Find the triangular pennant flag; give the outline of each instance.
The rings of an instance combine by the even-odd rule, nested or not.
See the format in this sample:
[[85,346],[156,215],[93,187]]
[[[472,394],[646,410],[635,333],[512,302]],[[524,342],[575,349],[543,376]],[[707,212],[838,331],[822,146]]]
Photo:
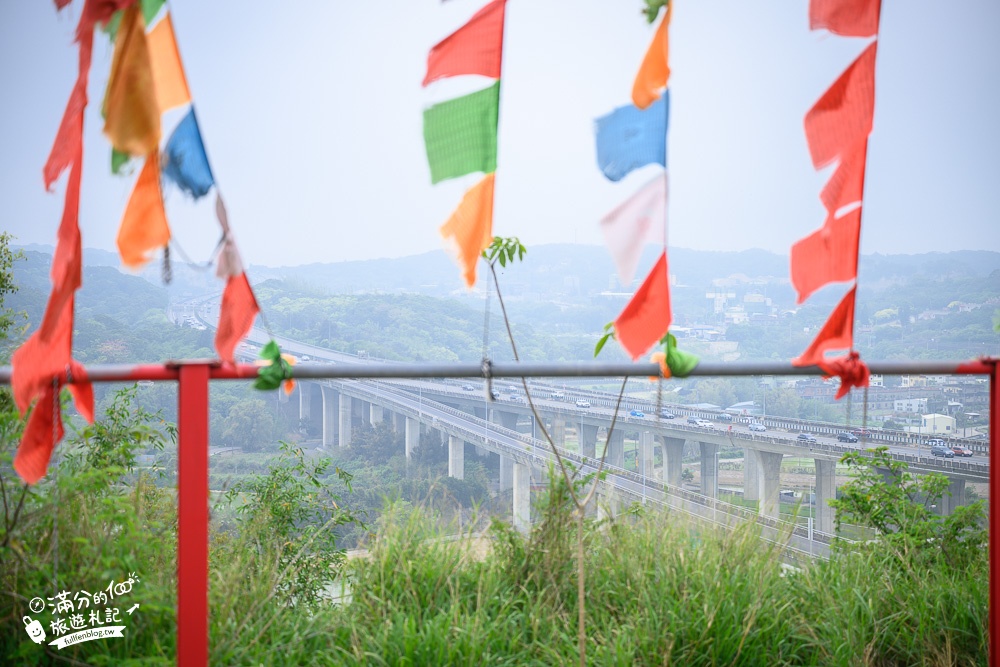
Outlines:
[[82,161],[82,155],[78,152],[71,165],[65,196],[64,208],[57,236],[57,244],[53,254],[50,276],[52,283],[52,289],[38,333],[43,341],[48,340],[63,318],[68,318],[71,329],[73,317],[72,306],[67,313],[65,306],[67,302],[72,303],[74,293],[82,283],[82,256],[81,237],[78,223]]
[[166,245],[170,238],[170,231],[165,214],[160,183],[160,175],[158,151],[154,151],[147,156],[124,213],[117,237],[117,243],[123,263],[130,268],[136,268],[149,261],[148,252],[156,248]]
[[845,154],[828,182],[823,188],[820,197],[830,216],[834,216],[844,207],[861,201],[863,196],[867,147],[867,139]]
[[828,219],[822,228],[795,243],[791,250],[791,281],[798,294],[797,303],[801,304],[815,291],[828,284],[834,282],[854,280],[857,276],[858,258],[858,249],[862,208],[856,208],[842,217],[835,219]]
[[12,371],[11,387],[15,402],[22,414],[28,409],[32,400],[51,384],[51,378],[64,372],[71,359],[74,299],[71,293],[70,298],[63,301],[57,315],[53,317],[53,326],[47,333],[40,329],[35,331],[13,354],[11,359]]
[[643,247],[648,242],[664,243],[665,235],[667,188],[665,175],[658,175],[628,199],[600,220],[600,226],[616,267],[622,285],[629,286],[633,279]]
[[422,85],[426,86],[432,82],[442,78],[460,75],[477,74],[496,79],[500,77],[504,19],[505,0],[494,0],[481,9],[463,26],[434,46],[428,54],[427,71]]
[[104,132],[116,150],[132,155],[144,155],[157,148],[160,138],[160,111],[158,107],[141,11],[138,5],[131,5],[125,12],[115,42],[114,54],[104,104],[105,123]]
[[638,359],[668,331],[672,319],[671,315],[666,253],[663,252],[640,288],[636,292],[614,323],[616,338],[633,360]]
[[608,179],[616,183],[633,170],[648,164],[656,163],[666,167],[666,137],[669,109],[669,91],[664,91],[664,95],[644,111],[630,104],[616,109],[609,114],[597,119],[595,125],[598,166]]
[[214,184],[214,178],[209,165],[193,106],[172,132],[164,151],[162,169],[163,175],[196,200],[205,195]]
[[424,111],[424,136],[428,161],[431,171],[432,183],[477,172],[490,173],[496,171],[497,147],[497,131],[499,104],[499,80],[486,89],[432,106]]
[[463,276],[467,286],[471,288],[476,283],[476,266],[483,250],[488,247],[492,240],[492,226],[494,183],[494,173],[489,173],[478,183],[466,192],[457,208],[440,230],[442,236],[453,243],[458,262],[463,270]]
[[822,365],[825,361],[824,356],[825,352],[831,350],[849,349],[853,347],[853,332],[856,286],[848,292],[837,306],[816,337],[804,353],[792,361],[793,366],[801,366]]
[[167,13],[146,36],[158,108],[161,113],[190,102],[191,96],[181,62],[170,15]]
[[222,299],[218,327],[215,338],[215,346],[220,358],[225,362],[234,363],[234,349],[251,329],[255,318],[259,311],[259,307],[245,273],[228,278]]
[[669,57],[669,28],[673,3],[669,2],[662,20],[645,55],[634,82],[632,93],[632,100],[635,106],[641,109],[645,109],[655,102],[660,96],[662,91],[667,85],[670,76]]
[[881,0],[810,0],[809,12],[810,30],[826,29],[835,34],[843,36],[868,37],[877,34],[878,29]]
[[843,157],[854,147],[867,138],[872,129],[874,105],[874,80],[877,42],[873,42],[865,49],[809,111],[805,118],[805,131],[814,167],[820,169]]

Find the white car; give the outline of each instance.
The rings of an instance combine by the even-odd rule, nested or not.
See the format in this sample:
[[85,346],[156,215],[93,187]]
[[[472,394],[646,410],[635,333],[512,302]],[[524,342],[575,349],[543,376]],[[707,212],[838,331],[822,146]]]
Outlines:
[[704,419],[699,419],[697,422],[697,426],[701,428],[709,429],[710,430],[715,428],[714,423],[708,420]]
[[591,407],[590,403],[584,400],[580,399],[576,401],[575,405],[580,408],[589,408]]
[[767,430],[765,425],[760,423],[754,422],[749,425],[749,430],[752,431],[763,432]]

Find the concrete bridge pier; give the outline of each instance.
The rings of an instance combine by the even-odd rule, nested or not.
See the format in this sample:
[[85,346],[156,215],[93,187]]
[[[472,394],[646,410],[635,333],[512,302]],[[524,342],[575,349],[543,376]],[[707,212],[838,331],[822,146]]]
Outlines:
[[938,513],[944,516],[948,516],[952,514],[956,508],[965,504],[966,488],[966,483],[964,479],[957,479],[951,478],[948,490],[952,495],[945,494],[938,503]]
[[384,409],[380,406],[374,403],[369,403],[369,423],[373,426],[383,422],[384,416]]
[[311,412],[312,384],[299,381],[295,384],[297,384],[299,396],[299,420],[311,420]]
[[406,418],[404,414],[400,413],[393,412],[391,414],[391,418],[394,432],[399,433],[404,432],[405,428],[405,424]]
[[620,427],[615,429],[610,433],[607,444],[608,451],[607,456],[607,465],[622,468],[624,467],[624,431]]
[[566,425],[565,420],[554,418],[551,423],[550,435],[555,445],[559,447],[565,447]]
[[597,441],[598,427],[584,424],[581,427],[580,439],[581,445],[581,455],[592,458],[596,458],[596,445]]
[[529,532],[531,527],[530,504],[530,469],[529,465],[513,462],[513,521],[515,529],[523,533]]
[[495,409],[493,410],[494,417],[494,422],[499,424],[503,427],[510,430],[516,430],[518,419],[518,414],[506,412]]
[[681,486],[682,480],[682,464],[683,448],[686,441],[682,438],[677,438],[661,436],[664,465],[664,479],[668,485],[676,487]]
[[448,476],[458,479],[464,479],[464,454],[465,444],[464,440],[455,436],[449,436],[448,443]]
[[759,463],[760,477],[762,485],[761,494],[761,507],[760,514],[775,519],[779,518],[780,508],[780,469],[783,456],[781,453],[758,451],[757,456]]
[[322,405],[322,442],[323,446],[332,446],[336,438],[338,422],[338,415],[337,402],[338,392],[331,387],[321,385]]
[[405,424],[405,456],[408,461],[411,457],[413,451],[419,446],[421,425],[418,419],[414,418],[406,417]]
[[744,447],[744,499],[752,501],[760,501],[760,464],[756,449]]
[[815,496],[816,518],[815,529],[827,533],[834,533],[835,513],[833,508],[828,505],[829,501],[836,498],[836,482],[835,478],[836,466],[836,461],[820,459],[814,459],[816,473]]
[[654,442],[654,436],[652,432],[648,431],[640,431],[637,455],[637,470],[639,474],[645,477],[654,477],[654,456],[653,452]]
[[512,488],[513,484],[513,478],[514,460],[500,454],[499,479],[499,489],[501,492]]
[[340,393],[339,402],[339,443],[340,447],[347,447],[351,446],[352,438],[353,405],[354,401],[350,396]]
[[699,442],[701,475],[700,493],[708,497],[717,498],[717,486],[718,472],[716,455],[718,451],[718,445],[713,443]]

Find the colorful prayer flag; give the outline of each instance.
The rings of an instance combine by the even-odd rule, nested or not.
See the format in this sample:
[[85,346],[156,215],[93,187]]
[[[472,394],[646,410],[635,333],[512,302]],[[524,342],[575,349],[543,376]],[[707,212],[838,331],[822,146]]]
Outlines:
[[602,218],[600,225],[607,245],[614,261],[622,285],[629,286],[635,275],[636,268],[644,245],[649,242],[665,243],[667,191],[666,174],[656,176],[628,199]]
[[497,149],[497,133],[500,83],[498,81],[486,89],[432,106],[424,111],[424,136],[432,183],[476,172],[490,173],[496,171]]
[[792,361],[793,366],[823,365],[825,352],[831,350],[850,349],[853,345],[853,332],[856,285],[842,299],[816,337],[804,353]]
[[866,139],[872,129],[874,105],[874,84],[876,49],[877,42],[872,42],[844,72],[810,110],[805,117],[805,131],[814,166],[820,169],[843,157],[854,147]]
[[182,65],[170,15],[167,13],[146,36],[158,108],[161,113],[190,102],[191,96]]
[[668,331],[672,319],[671,314],[666,252],[664,251],[641,286],[614,323],[616,338],[633,360],[638,359]]
[[164,151],[162,168],[163,176],[175,183],[183,191],[196,200],[206,194],[215,183],[208,161],[193,106],[188,112],[173,131]]
[[867,148],[867,138],[843,155],[835,171],[821,192],[820,198],[828,212],[829,216],[835,216],[844,207],[861,201],[863,196]]
[[158,107],[149,54],[140,8],[135,4],[126,9],[116,38],[113,59],[103,107],[105,118],[104,132],[115,149],[130,155],[144,155],[158,147],[160,136],[160,111]]
[[170,231],[165,214],[160,183],[159,152],[154,150],[148,156],[137,180],[124,213],[117,237],[117,244],[124,265],[135,269],[150,260],[147,254],[150,250],[166,245],[170,238]]
[[645,55],[633,85],[632,98],[634,105],[640,109],[646,109],[660,97],[661,92],[667,85],[670,76],[669,57],[669,28],[673,3],[669,1],[662,20]]
[[631,104],[617,108],[609,114],[597,119],[595,124],[598,166],[609,180],[617,182],[633,170],[648,164],[656,163],[666,167],[666,135],[669,111],[669,91],[664,91],[663,95],[651,106],[643,111]]
[[496,79],[500,77],[505,5],[505,0],[494,0],[478,11],[467,23],[433,47],[428,55],[427,72],[421,85],[425,86],[438,79],[460,75],[476,74]]
[[223,295],[220,310],[220,317],[215,338],[215,347],[223,362],[234,363],[234,349],[251,329],[256,316],[260,310],[245,272],[228,279]]
[[482,251],[492,242],[492,226],[494,179],[494,173],[489,173],[478,183],[467,191],[457,208],[439,231],[443,237],[452,241],[459,265],[462,267],[466,285],[471,288],[476,282],[476,267]]
[[810,0],[809,12],[810,30],[826,29],[835,34],[843,36],[866,37],[876,35],[879,27],[880,0]]
[[858,260],[858,245],[859,241],[862,209],[858,207],[840,218],[829,218],[822,228],[795,243],[791,250],[791,281],[798,294],[797,303],[801,304],[814,292],[824,286],[833,282],[854,280],[857,276]]

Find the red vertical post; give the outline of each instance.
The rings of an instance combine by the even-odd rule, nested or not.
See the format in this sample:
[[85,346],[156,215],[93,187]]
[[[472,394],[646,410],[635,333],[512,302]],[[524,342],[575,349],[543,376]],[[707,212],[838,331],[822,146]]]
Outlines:
[[999,361],[994,359],[991,364],[989,377],[990,385],[989,452],[990,466],[989,489],[989,606],[988,635],[989,664],[993,667],[1000,667],[1000,657],[998,647],[1000,640],[1000,476],[993,472],[1000,463],[1000,454],[998,450],[1000,439],[1000,376],[998,372]]
[[208,529],[209,509],[208,486],[208,440],[209,364],[200,363],[179,366],[178,441],[178,486],[177,665],[186,666],[208,666]]

